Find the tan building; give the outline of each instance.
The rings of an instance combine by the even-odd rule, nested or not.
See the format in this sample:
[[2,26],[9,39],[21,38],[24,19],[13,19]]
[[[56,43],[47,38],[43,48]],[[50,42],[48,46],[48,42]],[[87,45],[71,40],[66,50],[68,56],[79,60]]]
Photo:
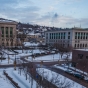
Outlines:
[[17,22],[5,19],[1,18],[0,19],[0,46],[3,47],[14,47],[16,44],[16,28]]
[[64,46],[72,46],[74,48],[88,48],[88,29],[77,28],[74,28],[70,29],[61,29],[57,31],[49,31],[45,32],[45,42],[48,44],[53,44],[57,43],[58,45],[58,43],[63,45]]

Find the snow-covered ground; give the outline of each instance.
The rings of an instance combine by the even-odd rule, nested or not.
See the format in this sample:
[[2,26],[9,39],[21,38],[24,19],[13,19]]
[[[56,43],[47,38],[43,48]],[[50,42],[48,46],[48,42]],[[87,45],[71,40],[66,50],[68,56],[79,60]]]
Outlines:
[[[32,57],[29,55],[32,55],[33,52],[33,54],[36,53],[46,52],[43,50],[36,49],[34,50],[22,50],[24,51],[20,50],[15,50],[19,53],[16,55],[14,53],[14,52],[6,50],[3,51],[5,52],[3,56],[7,59],[3,60],[2,59],[2,63],[0,60],[0,64],[4,64],[4,65],[8,64],[8,57],[9,57],[9,64],[13,64],[13,63],[16,57],[16,60],[20,60],[20,58],[24,57],[26,60],[31,61],[32,61]],[[21,88],[29,88],[31,84],[31,81],[29,84],[29,80],[26,80],[25,75],[25,74],[23,71],[21,77],[20,74],[19,75],[17,70],[15,71],[14,72],[13,68],[8,68],[10,69],[6,69],[6,70],[8,73],[14,80],[15,81],[17,82],[20,87],[21,85]],[[58,54],[47,55],[45,56],[35,57],[33,60],[34,62],[39,61],[37,62],[42,61],[46,62],[45,61],[47,62],[50,61],[48,62],[53,61],[64,60],[64,59],[66,56],[66,54],[63,55],[61,60],[61,56],[58,52]],[[63,76],[59,74],[59,76],[61,80],[65,79],[67,81],[71,82],[71,85],[73,85],[69,88],[83,88],[82,85],[79,84]],[[46,74],[44,75],[48,74],[50,77],[47,79],[51,79],[52,75],[51,77],[52,74],[56,76],[55,77],[58,75],[54,72],[47,70],[48,69],[43,69],[44,70],[45,70]],[[33,88],[36,88],[36,83],[37,82],[33,81]],[[70,53],[69,59],[72,59],[72,53]],[[5,88],[3,83],[2,82],[3,87],[0,85],[0,88],[4,88]],[[2,77],[3,75],[1,72],[1,70],[3,70],[2,68],[0,71],[0,75],[2,74]],[[15,55],[10,55],[8,56],[7,53],[9,54],[13,54]],[[9,88],[13,88],[10,84]],[[59,68],[63,69],[60,67],[59,67]],[[9,85],[8,82],[7,85]],[[5,81],[7,82],[6,79]],[[41,70],[42,72],[42,68]],[[1,85],[1,81],[0,83]]]
[[[60,61],[63,60],[65,60],[63,59],[67,56],[64,54],[62,58],[61,60],[61,58],[59,53],[57,54],[48,55],[44,56],[36,57],[32,60],[35,62],[36,61],[41,61],[41,60],[45,62],[57,61],[60,60]],[[29,57],[28,59],[30,62],[31,58],[30,60],[31,57]],[[71,59],[71,58],[72,57],[68,58]]]
[[[8,64],[13,64],[13,63],[16,57],[16,60],[20,60],[20,58],[24,58],[29,61],[39,62],[40,61],[48,62],[53,61],[64,60],[64,59],[66,56],[66,54],[63,55],[61,60],[61,56],[58,52],[58,54],[47,55],[45,56],[35,57],[32,61],[32,57],[29,55],[32,55],[33,52],[33,54],[37,53],[46,52],[43,50],[36,49],[32,50],[22,50],[24,51],[20,50],[14,50],[18,52],[19,53],[15,55],[15,53],[13,51],[3,50],[4,54],[3,52],[3,57],[7,58],[4,60],[2,60],[2,63],[0,60],[0,64]],[[70,53],[69,59],[72,59],[72,53]],[[8,57],[9,59],[9,63],[8,62]],[[12,53],[14,55],[11,55]],[[8,55],[9,53],[10,55]]]
[[3,69],[0,69],[0,88],[14,88],[14,87],[10,82],[3,74]]
[[24,46],[28,47],[33,46],[38,46],[39,44],[40,43],[36,43],[24,42]]
[[[22,88],[30,88],[31,86],[31,78],[28,74],[27,79],[26,81],[26,77],[24,71],[21,71],[21,76],[20,73],[19,74],[18,70],[10,69],[8,71],[7,69],[7,73],[14,79],[14,81],[18,83],[18,85]],[[32,84],[33,88],[36,88],[36,83],[33,79],[33,86]],[[30,79],[30,80],[29,81],[29,79]]]
[[19,69],[15,70],[13,68],[10,68],[6,69],[0,69],[0,88],[14,88],[14,87],[6,77],[7,76],[3,75],[3,70],[7,71],[5,72],[9,74],[8,75],[12,78],[13,78],[13,80],[17,83],[19,83],[17,84],[21,87],[19,88],[31,88],[31,84],[32,85],[32,88],[36,88],[37,84],[36,81],[33,80],[33,85],[30,83],[32,83],[32,80],[30,76],[28,74],[27,77],[27,81],[26,78],[25,73],[22,69],[21,74],[20,76],[20,73],[18,71],[18,70]]
[[[69,83],[70,84],[68,88],[87,88],[83,86],[65,77],[57,73],[47,69],[43,68],[38,68],[37,70],[39,74],[45,78],[49,81],[52,81],[53,78],[53,82],[57,87],[61,86],[59,87],[63,86],[62,87],[68,84]],[[64,84],[62,85],[57,83],[57,82],[55,84],[55,81],[58,81],[59,82]]]

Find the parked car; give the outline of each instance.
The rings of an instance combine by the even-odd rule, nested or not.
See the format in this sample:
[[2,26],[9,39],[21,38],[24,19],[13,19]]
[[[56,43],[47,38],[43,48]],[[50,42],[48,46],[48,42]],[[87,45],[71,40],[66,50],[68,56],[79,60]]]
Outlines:
[[55,54],[55,51],[52,51],[49,53],[54,54]]
[[69,70],[65,70],[65,72],[71,75],[73,75],[74,72],[72,70],[68,69]]
[[84,79],[87,83],[88,81],[88,77],[85,76]]
[[82,74],[78,73],[74,73],[74,76],[78,78],[83,80],[84,78],[84,76]]

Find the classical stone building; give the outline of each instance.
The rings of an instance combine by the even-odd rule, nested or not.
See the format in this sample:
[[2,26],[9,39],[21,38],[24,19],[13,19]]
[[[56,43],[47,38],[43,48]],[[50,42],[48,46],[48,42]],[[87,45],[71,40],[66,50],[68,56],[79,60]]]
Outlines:
[[1,18],[0,19],[0,46],[3,47],[14,47],[16,44],[16,28],[17,22],[14,21]]
[[74,48],[88,48],[88,29],[77,28],[74,28],[70,29],[60,29],[57,31],[49,31],[45,32],[45,42],[48,44],[56,44],[54,43],[61,44],[63,46],[72,46]]

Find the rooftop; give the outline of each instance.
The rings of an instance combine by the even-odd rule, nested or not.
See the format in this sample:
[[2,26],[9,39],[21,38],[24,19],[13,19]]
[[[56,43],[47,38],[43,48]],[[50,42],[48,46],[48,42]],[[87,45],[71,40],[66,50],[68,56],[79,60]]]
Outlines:
[[88,49],[73,49],[75,50],[84,51],[88,51]]
[[0,23],[12,23],[16,24],[18,22],[15,21],[2,18],[0,18]]
[[65,29],[64,27],[64,29],[52,30],[53,31],[49,30],[51,31],[45,31],[48,32],[52,32],[65,31],[88,31],[88,29],[86,28],[81,28],[76,27],[72,28],[68,29],[69,28]]

